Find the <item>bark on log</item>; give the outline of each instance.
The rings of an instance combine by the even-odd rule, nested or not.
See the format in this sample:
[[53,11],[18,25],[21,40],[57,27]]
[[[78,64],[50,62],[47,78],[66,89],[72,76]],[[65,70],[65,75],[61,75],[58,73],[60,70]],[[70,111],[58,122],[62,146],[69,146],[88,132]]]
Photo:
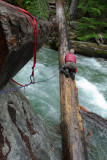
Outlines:
[[[11,78],[14,77],[19,70],[33,57],[34,43],[34,33],[33,28],[31,24],[26,16],[20,13],[13,9],[17,7],[11,6],[14,8],[12,8],[0,1],[0,89],[4,87]],[[37,19],[36,18],[37,24],[37,50],[39,49],[48,38],[49,35],[51,34],[55,27],[55,23],[52,23]]]
[[[12,92],[0,95],[0,160],[58,160],[54,152],[54,150],[52,142],[49,136],[49,134],[40,118],[36,116],[31,106],[23,95],[20,91],[15,91],[13,92]],[[4,88],[3,90],[8,90],[12,88],[16,87],[16,85],[10,81]]]
[[83,55],[90,57],[97,57],[106,58],[107,60],[107,45],[99,44],[99,45],[95,43],[85,42],[78,41],[74,41],[70,40],[70,47],[71,45],[73,49],[74,48],[77,53]]
[[[75,91],[75,81],[72,81],[71,78],[66,78],[65,75],[64,75],[60,73],[60,96],[61,112],[62,130],[62,136],[63,142],[62,140],[63,146],[63,159],[66,160],[88,160],[86,148],[84,141],[83,133],[82,120],[80,112],[80,108],[78,98],[78,93],[76,89]],[[66,25],[65,17],[64,12],[63,5],[61,0],[56,0],[56,12],[57,14],[56,18],[58,23],[59,37],[59,45],[60,43],[59,52],[59,58],[60,68],[65,62],[65,53],[69,51],[69,47],[67,38]]]

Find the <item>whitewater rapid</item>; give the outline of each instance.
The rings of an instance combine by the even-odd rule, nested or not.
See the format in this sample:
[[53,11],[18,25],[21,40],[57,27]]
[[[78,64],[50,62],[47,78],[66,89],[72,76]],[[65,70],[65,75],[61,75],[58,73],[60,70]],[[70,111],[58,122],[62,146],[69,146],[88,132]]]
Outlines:
[[[82,105],[90,111],[94,112],[104,117],[105,118],[107,118],[107,62],[103,59],[90,58],[78,55],[77,56],[77,65],[78,71],[76,77],[76,83],[78,88],[79,94],[79,101],[81,105]],[[54,110],[55,106],[51,102],[57,103],[59,106],[59,76],[57,75],[56,77],[49,81],[43,83],[39,83],[32,86],[32,85],[27,88],[26,89],[26,94],[29,100],[35,100],[37,96],[40,101],[39,103],[41,103],[44,107],[44,102],[46,107],[47,108],[51,108],[48,112],[50,115],[52,111],[54,114],[57,110]],[[39,51],[37,61],[35,72],[35,81],[44,80],[52,76],[57,72],[58,72],[58,57],[57,52],[54,51],[50,49],[44,48],[43,48]],[[30,82],[31,68],[33,63],[32,60],[28,62],[28,64],[16,75],[15,79],[23,84],[26,84]]]
[[[80,105],[81,105],[90,111],[98,114],[107,119],[107,61],[104,60],[100,58],[89,58],[84,56],[76,55],[77,56],[77,74],[76,74],[76,84],[78,88],[79,101]],[[55,147],[58,156],[59,155],[59,159],[61,159],[62,148],[61,148],[61,134],[60,134],[60,127],[59,127],[61,123],[61,115],[60,115],[60,86],[59,86],[59,75],[58,74],[52,79],[44,82],[38,83],[31,85],[25,89],[25,94],[32,105],[35,112],[44,122],[48,128],[52,139],[53,139]],[[36,63],[36,68],[35,68],[35,81],[41,81],[41,80],[44,80],[53,76],[59,71],[58,52],[51,49],[45,48],[43,47],[42,49],[39,50],[38,54],[37,54],[37,63]],[[91,144],[93,146],[95,145],[96,147],[94,147],[95,148],[97,147],[97,152],[96,149],[93,150],[93,152],[92,151],[89,151],[89,160],[93,160],[93,158],[95,158],[95,160],[102,160],[101,156],[106,157],[106,147],[103,147],[105,145],[106,146],[105,140],[106,141],[106,137],[104,138],[104,135],[102,135],[103,134],[95,129]],[[26,84],[30,82],[30,75],[31,75],[32,69],[31,69],[33,64],[33,59],[27,63],[27,65],[13,78],[22,84]],[[102,152],[100,153],[101,147],[103,147]],[[22,89],[22,92],[24,92],[24,89]],[[99,148],[100,145],[102,146]],[[89,127],[87,131],[89,130]],[[98,139],[97,141],[96,139]],[[104,154],[102,154],[104,152]],[[104,160],[106,160],[105,158]],[[98,132],[99,132],[99,135]]]

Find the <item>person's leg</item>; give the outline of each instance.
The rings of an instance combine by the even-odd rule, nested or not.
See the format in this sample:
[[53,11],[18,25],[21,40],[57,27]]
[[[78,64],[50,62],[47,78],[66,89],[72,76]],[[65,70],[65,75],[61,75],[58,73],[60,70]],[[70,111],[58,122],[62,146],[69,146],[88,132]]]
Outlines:
[[62,67],[61,71],[64,75],[65,73],[65,75],[68,79],[70,76],[69,70],[67,69],[63,69]]
[[76,67],[75,63],[70,62],[68,68],[70,72],[75,72]]
[[69,78],[70,76],[69,70],[67,69],[65,69],[66,73],[66,77]]
[[68,67],[68,63],[66,63],[62,66],[61,71],[61,72],[65,74],[65,75],[68,79],[70,76],[70,75]]
[[75,77],[75,71],[76,65],[75,64],[71,62],[67,62],[67,64],[66,62],[62,68],[61,67],[61,72],[65,74],[66,76],[67,77],[71,77],[74,81]]
[[71,79],[74,80],[75,80],[75,73],[71,71],[70,74]]

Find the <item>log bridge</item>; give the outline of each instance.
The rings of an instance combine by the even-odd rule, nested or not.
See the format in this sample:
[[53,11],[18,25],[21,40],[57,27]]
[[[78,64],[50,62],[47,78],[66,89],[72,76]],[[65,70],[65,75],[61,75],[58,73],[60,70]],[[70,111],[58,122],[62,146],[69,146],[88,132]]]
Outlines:
[[[70,78],[66,78],[64,74],[60,73],[60,97],[61,113],[62,131],[63,155],[63,159],[66,160],[88,160],[87,152],[84,139],[83,130],[82,120],[80,112],[80,107],[78,99],[78,92],[75,88],[76,86],[75,79],[74,81]],[[66,23],[64,11],[63,4],[62,0],[56,0],[56,17],[58,25],[59,37],[59,61],[60,67],[64,65],[65,61],[65,54],[69,52],[70,48],[69,49],[69,44],[68,40]]]

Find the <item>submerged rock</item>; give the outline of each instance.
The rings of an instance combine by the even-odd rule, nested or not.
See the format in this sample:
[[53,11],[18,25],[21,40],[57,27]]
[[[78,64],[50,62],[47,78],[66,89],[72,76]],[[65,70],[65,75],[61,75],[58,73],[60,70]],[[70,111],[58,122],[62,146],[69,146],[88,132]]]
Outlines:
[[[6,93],[0,95],[0,160],[51,160],[58,160],[54,152],[54,150],[52,142],[46,129],[43,123],[40,119],[40,118],[36,116],[32,108],[32,107],[20,91],[15,91],[13,92]],[[2,90],[8,90],[8,89],[16,87],[16,85],[11,82],[9,82],[5,88]]]

